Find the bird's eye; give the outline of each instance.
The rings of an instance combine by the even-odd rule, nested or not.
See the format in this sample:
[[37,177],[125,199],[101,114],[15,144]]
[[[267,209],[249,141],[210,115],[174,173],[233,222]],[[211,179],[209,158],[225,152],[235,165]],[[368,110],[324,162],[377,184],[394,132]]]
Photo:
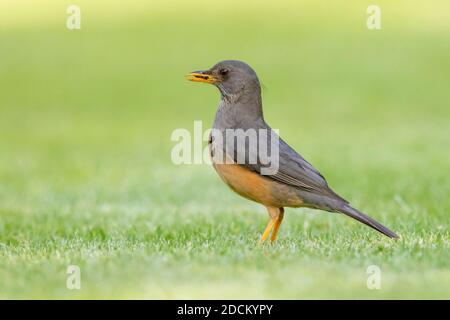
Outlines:
[[228,74],[229,70],[227,69],[220,69],[219,73],[222,75],[224,75]]

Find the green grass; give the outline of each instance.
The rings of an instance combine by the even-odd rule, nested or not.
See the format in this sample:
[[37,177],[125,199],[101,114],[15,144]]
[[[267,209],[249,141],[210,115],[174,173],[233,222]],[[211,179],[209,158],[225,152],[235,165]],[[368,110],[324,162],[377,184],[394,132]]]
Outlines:
[[[312,1],[297,5],[293,2],[245,4],[237,1],[220,4],[198,1],[193,4],[133,1],[124,7],[119,1],[79,1],[82,11],[82,30],[65,30],[66,3],[59,1],[27,2],[5,1],[0,6],[0,298],[396,298],[450,298],[449,212],[450,106],[449,20],[443,17],[449,7],[448,2],[382,1],[382,31],[368,31],[365,27],[366,9],[370,2]],[[305,209],[288,209],[278,243],[272,246],[256,245],[268,219],[263,208],[231,193],[209,166],[175,166],[170,162],[171,132],[176,128],[192,128],[194,120],[203,120],[206,125],[212,123],[219,94],[212,87],[185,82],[183,74],[231,58],[246,60],[257,70],[264,85],[263,96],[267,121],[326,176],[331,186],[356,206],[401,234],[401,240],[391,241],[368,228],[339,215]],[[382,269],[382,289],[373,291],[366,288],[366,268],[374,263]],[[79,265],[82,273],[81,291],[66,289],[67,265]]]

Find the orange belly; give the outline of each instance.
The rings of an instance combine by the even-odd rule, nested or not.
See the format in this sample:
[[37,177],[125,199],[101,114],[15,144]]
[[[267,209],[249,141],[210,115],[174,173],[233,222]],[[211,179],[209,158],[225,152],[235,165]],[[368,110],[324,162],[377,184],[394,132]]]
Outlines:
[[233,190],[240,195],[246,198],[262,204],[266,206],[277,207],[301,207],[303,202],[292,187],[279,183],[249,170],[242,166],[234,163],[232,164],[212,164],[223,181]]

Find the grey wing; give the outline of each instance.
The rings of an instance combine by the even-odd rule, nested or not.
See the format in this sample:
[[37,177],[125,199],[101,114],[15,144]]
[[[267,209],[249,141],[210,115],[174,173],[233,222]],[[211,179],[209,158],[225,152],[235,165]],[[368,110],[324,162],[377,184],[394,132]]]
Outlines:
[[270,176],[269,177],[275,180],[298,188],[307,191],[346,201],[345,200],[332,191],[329,187],[325,179],[313,166],[281,139],[280,138],[279,151],[279,167],[278,172]]
[[[274,133],[278,139],[278,169],[272,173],[264,176],[287,185],[292,186],[304,191],[348,202],[330,189],[324,177],[307,161]],[[254,158],[259,160],[255,163],[247,162],[239,164],[259,174],[263,175],[263,168],[268,167],[262,163],[268,163],[260,160],[260,154],[254,155],[255,149],[248,148],[248,145],[244,148],[246,155],[245,159],[250,159],[252,153]],[[273,149],[268,142],[266,147],[271,149],[265,152],[272,155]],[[234,152],[233,157],[236,161],[240,148]],[[261,152],[260,147],[257,151]],[[261,147],[260,141],[258,144]]]

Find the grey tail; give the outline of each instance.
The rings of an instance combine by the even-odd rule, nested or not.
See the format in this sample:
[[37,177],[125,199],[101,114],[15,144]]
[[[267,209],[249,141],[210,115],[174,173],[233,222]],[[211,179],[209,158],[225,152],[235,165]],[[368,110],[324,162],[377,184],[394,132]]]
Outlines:
[[337,211],[345,214],[361,222],[370,227],[391,238],[398,238],[398,235],[372,218],[364,214],[353,208],[347,204],[346,204],[342,206],[342,208],[337,210]]

